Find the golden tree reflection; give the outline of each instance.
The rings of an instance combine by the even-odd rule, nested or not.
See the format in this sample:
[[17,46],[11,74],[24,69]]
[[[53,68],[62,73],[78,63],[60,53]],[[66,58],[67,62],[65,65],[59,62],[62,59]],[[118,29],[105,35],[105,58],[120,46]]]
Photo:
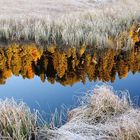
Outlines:
[[77,82],[81,82],[85,83],[88,78],[90,82],[98,80],[106,82],[114,82],[117,74],[118,74],[119,78],[123,78],[127,77],[130,71],[133,73],[140,72],[140,46],[136,46],[132,49],[127,51],[110,49],[87,49],[84,45],[80,48],[77,49],[73,47],[70,47],[64,50],[62,49],[58,49],[53,45],[47,49],[43,49],[39,47],[34,44],[23,45],[19,44],[12,44],[7,47],[0,47],[0,84],[5,84],[6,80],[13,75],[17,76],[21,75],[24,78],[32,79],[35,75],[40,77],[40,78],[43,83],[47,79],[50,83],[55,84],[53,83],[58,82],[65,86],[70,84],[71,86]]

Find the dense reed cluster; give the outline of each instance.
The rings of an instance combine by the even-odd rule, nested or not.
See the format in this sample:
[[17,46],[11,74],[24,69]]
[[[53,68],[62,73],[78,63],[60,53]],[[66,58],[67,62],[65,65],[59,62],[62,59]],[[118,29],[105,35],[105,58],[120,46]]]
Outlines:
[[[95,5],[89,10],[85,10],[81,12],[72,12],[68,14],[59,16],[56,18],[52,18],[51,15],[44,16],[27,16],[29,17],[24,16],[20,17],[20,15],[15,17],[14,14],[12,17],[4,16],[0,15],[0,39],[2,42],[21,41],[31,41],[35,42],[44,46],[49,46],[52,42],[58,46],[71,46],[76,47],[80,46],[84,44],[88,46],[101,47],[114,47],[116,48],[129,47],[133,44],[131,38],[128,33],[129,30],[133,23],[134,22],[139,22],[140,4],[140,0],[126,0],[124,1],[120,0],[116,1],[117,0],[113,1],[105,2],[102,4]],[[49,11],[44,11],[45,14]]]
[[[73,139],[74,140],[80,139],[81,140],[113,140],[133,140],[131,139],[139,140],[140,138],[140,109],[138,108],[134,108],[131,101],[129,97],[129,93],[123,92],[118,96],[115,91],[111,87],[104,85],[103,86],[99,86],[95,87],[95,89],[91,91],[91,93],[86,96],[82,99],[82,103],[85,103],[79,107],[69,112],[69,119],[67,123],[58,129],[52,132],[50,139],[51,140],[65,140],[65,139],[69,140]],[[45,134],[43,138],[46,138]],[[45,133],[45,128],[44,130],[44,135]]]
[[[139,140],[140,136],[140,109],[135,107],[131,100],[127,92],[123,92],[119,93],[115,91],[110,87],[106,85],[97,86],[83,97],[81,99],[80,106],[68,112],[68,119],[66,123],[58,128],[56,127],[49,127],[45,121],[40,121],[40,114],[36,112],[31,112],[28,106],[22,102],[17,103],[12,99],[0,100],[1,109],[0,112],[0,139],[25,140],[41,140],[39,139],[46,140],[77,140],[77,139],[84,140],[104,139],[105,140],[109,139],[130,140],[134,139]],[[44,122],[44,123],[40,125],[40,122]]]
[[35,133],[37,129],[37,115],[36,113],[32,114],[29,108],[25,103],[21,102],[17,103],[14,99],[6,99],[4,100],[0,100],[1,109],[0,110],[0,139],[15,140],[24,140],[31,139],[35,137]]

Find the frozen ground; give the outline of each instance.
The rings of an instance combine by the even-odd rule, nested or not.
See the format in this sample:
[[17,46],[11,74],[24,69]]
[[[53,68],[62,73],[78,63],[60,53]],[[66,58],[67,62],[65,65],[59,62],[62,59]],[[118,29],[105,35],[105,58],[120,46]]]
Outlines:
[[85,96],[83,102],[84,104],[80,107],[73,110],[69,112],[69,121],[57,130],[48,132],[48,129],[42,129],[42,130],[38,136],[45,140],[45,139],[52,140],[139,140],[140,138],[140,109],[138,108],[134,108],[131,103],[132,103],[130,99],[129,94],[126,92],[121,92],[120,94],[115,91],[111,87],[104,85],[102,86],[97,86],[92,92],[91,90],[91,95]]
[[45,44],[49,45],[52,43],[59,45],[79,46],[82,44],[101,47],[106,46],[110,46],[110,43],[112,47],[117,48],[127,47],[131,46],[131,39],[128,34],[124,32],[130,29],[134,20],[139,22],[140,12],[140,0],[78,0],[0,0],[0,41],[34,41],[38,44]]
[[[25,16],[30,15],[37,16],[37,15],[41,16],[48,15],[54,15],[64,13],[62,14],[73,12],[77,12],[86,11],[91,9],[95,6],[101,2],[101,0],[5,0],[0,0],[0,15],[3,16],[12,15],[10,16],[27,15]],[[102,1],[106,1],[104,0],[102,0]]]

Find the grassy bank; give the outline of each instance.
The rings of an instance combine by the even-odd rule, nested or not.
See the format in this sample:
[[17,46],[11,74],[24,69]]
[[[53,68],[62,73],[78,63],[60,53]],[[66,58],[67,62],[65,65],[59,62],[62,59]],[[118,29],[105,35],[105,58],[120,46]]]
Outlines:
[[[24,16],[24,11],[31,11],[32,8],[28,9],[27,3],[32,4],[32,3],[24,1],[19,7],[18,3],[16,9],[17,7],[18,14],[11,8],[12,17],[10,14],[9,10],[5,3],[3,3],[0,6],[1,8],[5,7],[5,12],[0,15],[0,39],[2,42],[19,41],[32,41],[42,45],[47,46],[52,43],[58,46],[79,46],[83,45],[99,47],[109,47],[111,46],[115,48],[130,47],[132,46],[133,42],[129,35],[129,31],[134,21],[139,22],[140,4],[139,0],[119,0],[100,2],[91,1],[91,3],[84,1],[84,4],[81,2],[81,9],[78,9],[78,6],[75,7],[76,11],[72,8],[76,2],[76,1],[71,5],[71,10],[65,10],[68,8],[63,5],[60,0],[58,2],[59,8],[53,7],[56,4],[52,2],[50,5],[50,11],[48,2],[47,8],[40,12],[37,11],[43,6],[39,2],[37,6],[37,0],[33,4],[33,8],[36,7],[36,12],[33,11],[33,14],[26,14],[29,16]],[[21,12],[20,10],[20,6],[21,6]],[[60,10],[62,7],[62,11]]]
[[17,140],[23,140],[30,139],[35,137],[35,133],[37,129],[37,115],[36,113],[32,114],[29,108],[30,107],[27,107],[25,103],[22,102],[18,103],[13,99],[7,99],[3,100],[0,100],[0,107],[1,105],[0,112],[0,139]]
[[90,94],[87,95],[81,99],[81,105],[77,108],[74,109],[68,113],[68,119],[67,123],[63,125],[59,128],[49,128],[44,122],[44,126],[39,125],[39,115],[36,113],[31,113],[30,109],[22,102],[16,103],[13,99],[11,100],[8,99],[0,101],[1,108],[0,111],[0,128],[1,138],[15,139],[16,140],[21,139],[25,140],[28,139],[65,140],[65,139],[69,140],[73,139],[74,140],[80,139],[81,140],[107,139],[120,140],[133,140],[131,139],[140,140],[140,109],[133,106],[128,94],[128,93],[124,92],[118,93],[112,89],[113,88],[108,86],[104,85],[102,86],[98,86],[93,89]]

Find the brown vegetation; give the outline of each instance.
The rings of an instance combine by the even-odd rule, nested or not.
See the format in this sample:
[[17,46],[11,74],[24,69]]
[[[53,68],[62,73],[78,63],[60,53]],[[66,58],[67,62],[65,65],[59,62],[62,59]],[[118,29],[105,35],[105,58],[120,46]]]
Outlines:
[[135,72],[140,71],[140,67],[139,63],[140,59],[140,48],[137,44],[133,49],[125,51],[124,50],[104,49],[99,50],[94,48],[93,49],[83,46],[79,49],[74,48],[70,47],[64,50],[62,49],[57,49],[54,45],[47,49],[42,50],[44,49],[38,48],[35,44],[21,45],[16,44],[12,44],[7,47],[0,47],[0,84],[4,84],[7,78],[11,77],[13,75],[17,76],[22,75],[23,78],[30,78],[28,79],[34,78],[35,75],[39,76],[43,83],[47,77],[49,82],[54,83],[54,81],[59,82],[63,85],[72,85],[77,82],[81,80],[85,84],[87,76],[90,81],[94,80],[94,81],[98,80],[105,81],[114,81],[118,72],[119,78],[123,78],[127,77],[128,73],[132,70],[132,73],[137,73]]

